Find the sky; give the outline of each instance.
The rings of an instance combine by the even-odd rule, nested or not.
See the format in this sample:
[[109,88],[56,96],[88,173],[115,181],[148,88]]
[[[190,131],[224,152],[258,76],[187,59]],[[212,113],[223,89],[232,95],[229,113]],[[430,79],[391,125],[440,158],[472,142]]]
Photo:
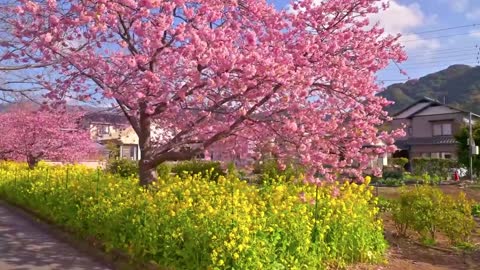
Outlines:
[[[404,82],[410,79],[415,79],[446,68],[454,64],[466,64],[472,66],[480,65],[479,58],[479,48],[475,47],[480,44],[480,0],[390,0],[390,6],[388,10],[374,16],[372,20],[379,21],[388,33],[394,34],[398,33],[402,34],[401,42],[404,46],[409,58],[406,62],[399,64],[400,69],[407,71],[407,75],[400,74],[398,67],[393,63],[384,70],[377,74],[379,83],[387,85]],[[279,9],[288,8],[290,0],[268,0]]]

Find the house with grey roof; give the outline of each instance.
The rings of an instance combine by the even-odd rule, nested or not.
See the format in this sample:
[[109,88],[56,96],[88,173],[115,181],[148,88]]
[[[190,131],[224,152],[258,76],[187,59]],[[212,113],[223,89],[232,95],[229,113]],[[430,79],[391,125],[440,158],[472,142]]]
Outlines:
[[472,118],[472,124],[479,119],[479,115],[444,104],[436,100],[425,97],[410,105],[393,115],[393,120],[391,124],[393,129],[405,127],[406,136],[397,140],[396,144],[399,149],[392,157],[405,157],[409,159],[411,164],[412,159],[420,157],[451,159],[457,159],[457,143],[454,136],[464,126],[469,125],[470,117]]
[[85,115],[83,119],[83,123],[90,132],[91,139],[105,146],[108,142],[115,146],[118,150],[119,157],[125,159],[136,160],[140,160],[140,153],[138,137],[125,116],[121,112],[111,111],[95,111]]

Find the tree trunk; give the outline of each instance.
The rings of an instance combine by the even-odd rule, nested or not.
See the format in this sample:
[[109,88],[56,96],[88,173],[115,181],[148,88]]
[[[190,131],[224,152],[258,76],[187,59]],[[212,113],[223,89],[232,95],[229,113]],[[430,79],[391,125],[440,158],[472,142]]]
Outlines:
[[151,129],[152,129],[152,119],[150,115],[146,113],[147,105],[145,102],[140,102],[139,107],[139,118],[137,134],[139,137],[139,143],[141,158],[139,164],[139,184],[144,187],[148,187],[154,182],[156,182],[158,177],[155,164],[151,161],[153,161]]
[[34,157],[29,155],[28,157],[27,155],[27,163],[30,170],[34,169],[38,162],[38,159]]
[[157,168],[148,164],[147,160],[146,158],[145,160],[143,156],[139,163],[139,177],[140,185],[146,187],[157,181],[158,177],[156,169]]

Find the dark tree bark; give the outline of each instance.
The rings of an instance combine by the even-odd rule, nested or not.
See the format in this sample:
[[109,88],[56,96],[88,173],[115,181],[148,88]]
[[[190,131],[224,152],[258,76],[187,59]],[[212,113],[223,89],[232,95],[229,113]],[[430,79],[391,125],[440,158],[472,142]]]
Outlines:
[[29,169],[34,169],[35,167],[38,163],[39,159],[31,155],[28,155],[27,158],[27,162]]
[[139,163],[139,171],[140,185],[146,187],[157,181],[158,177],[156,169],[156,166],[152,166],[147,157],[146,159],[142,157],[142,158]]

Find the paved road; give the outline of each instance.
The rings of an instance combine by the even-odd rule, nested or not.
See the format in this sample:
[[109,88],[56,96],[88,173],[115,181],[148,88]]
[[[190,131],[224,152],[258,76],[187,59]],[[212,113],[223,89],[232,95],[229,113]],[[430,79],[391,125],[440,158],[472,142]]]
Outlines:
[[0,270],[101,270],[107,270],[109,269],[94,261],[72,247],[49,234],[21,215],[15,213],[0,203]]

